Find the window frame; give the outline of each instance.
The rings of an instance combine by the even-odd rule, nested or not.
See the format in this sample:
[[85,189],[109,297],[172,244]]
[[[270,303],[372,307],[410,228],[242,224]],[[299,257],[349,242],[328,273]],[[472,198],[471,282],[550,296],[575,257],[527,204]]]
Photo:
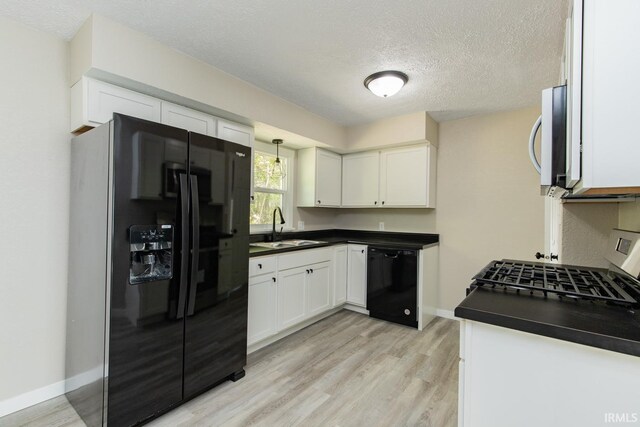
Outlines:
[[[256,186],[254,177],[252,184],[254,199],[251,203],[254,203],[256,193],[283,194],[283,207],[282,209],[285,222],[283,230],[290,231],[294,229],[292,221],[293,217],[295,161],[295,151],[279,146],[279,157],[287,159],[287,174],[285,178],[285,190],[270,189]],[[255,167],[255,154],[259,152],[275,156],[276,154],[276,149],[275,145],[256,140],[252,152],[252,168]],[[250,234],[269,232],[272,230],[272,222],[265,224],[250,224]],[[255,169],[253,174],[255,177]]]

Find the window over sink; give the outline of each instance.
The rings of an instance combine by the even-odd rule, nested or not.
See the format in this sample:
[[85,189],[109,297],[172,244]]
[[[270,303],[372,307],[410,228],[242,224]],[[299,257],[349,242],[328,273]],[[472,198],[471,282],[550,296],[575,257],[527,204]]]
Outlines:
[[[286,223],[284,227],[289,229],[293,228],[292,222],[294,157],[294,151],[284,148],[280,145],[279,154],[282,172],[276,166],[276,147],[269,144],[256,141],[254,149],[254,172],[253,176],[254,196],[250,210],[250,218],[251,232],[271,231],[274,208],[281,207]],[[277,229],[281,226],[278,220]]]

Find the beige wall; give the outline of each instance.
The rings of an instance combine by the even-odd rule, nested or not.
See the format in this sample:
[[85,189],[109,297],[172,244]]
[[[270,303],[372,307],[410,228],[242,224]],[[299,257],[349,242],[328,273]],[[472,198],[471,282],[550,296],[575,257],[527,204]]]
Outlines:
[[441,237],[440,250],[440,288],[439,307],[450,311],[463,299],[471,277],[491,260],[505,258],[533,260],[535,251],[544,248],[544,198],[539,195],[539,177],[531,165],[526,148],[530,130],[540,112],[537,108],[521,110],[468,118],[440,124],[440,142],[438,155],[437,212],[436,228]]
[[337,211],[336,227],[377,230],[379,221],[384,221],[386,231],[436,232],[440,234],[440,291],[438,308],[451,311],[463,298],[473,275],[493,259],[509,258],[533,260],[535,252],[544,248],[544,198],[539,195],[539,177],[530,163],[526,146],[530,130],[539,113],[537,107],[440,123],[439,136],[436,209],[344,209]]
[[0,140],[1,145],[0,168],[2,175],[0,182],[0,223],[3,227],[0,249],[2,276],[0,292],[0,415],[9,398],[63,380],[65,335],[69,184],[69,166],[70,158],[68,126],[69,114],[69,91],[67,81],[67,44],[61,40],[0,17],[0,57],[3,65],[0,69]]
[[640,232],[640,200],[632,203],[620,203],[619,212],[619,222],[618,227],[622,229]]
[[339,228],[350,229],[379,230],[379,222],[384,222],[385,231],[436,233],[436,215],[439,209],[439,205],[436,209],[346,209],[341,209],[336,220],[336,226]]
[[619,203],[564,203],[562,215],[562,240],[560,259],[563,264],[608,268],[609,263],[605,259],[608,239],[611,229],[618,227],[619,215]]
[[404,143],[428,140],[434,145],[438,146],[438,123],[431,118],[428,113],[423,111],[384,119],[371,123],[367,123],[346,128],[347,147],[350,152],[379,148]]
[[93,15],[78,33],[72,42],[70,79],[72,83],[85,74],[208,112],[235,120],[265,123],[322,143],[345,148],[345,128],[207,64],[160,43],[141,33],[128,28],[98,15]]

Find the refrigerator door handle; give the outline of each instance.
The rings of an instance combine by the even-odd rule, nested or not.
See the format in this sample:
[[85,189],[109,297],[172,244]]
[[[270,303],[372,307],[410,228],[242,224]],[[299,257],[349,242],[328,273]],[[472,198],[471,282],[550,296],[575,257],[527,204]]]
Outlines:
[[185,302],[186,298],[188,266],[188,251],[189,233],[188,226],[189,222],[188,201],[188,191],[187,178],[186,174],[179,174],[180,193],[181,213],[181,267],[177,313],[176,318],[180,319],[184,317]]
[[191,277],[189,289],[189,299],[188,303],[187,316],[193,315],[195,310],[195,304],[198,278],[199,246],[199,229],[200,225],[199,210],[199,198],[197,177],[194,175],[190,175],[191,187],[192,219],[192,237],[191,260]]

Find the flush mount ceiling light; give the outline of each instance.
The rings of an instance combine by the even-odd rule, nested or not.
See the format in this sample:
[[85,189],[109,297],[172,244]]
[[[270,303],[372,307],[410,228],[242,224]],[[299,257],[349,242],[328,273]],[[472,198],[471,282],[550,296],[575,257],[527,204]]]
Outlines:
[[374,94],[380,97],[388,97],[397,93],[408,81],[408,76],[400,71],[388,70],[390,71],[383,71],[375,73],[367,77],[364,81],[364,85]]

